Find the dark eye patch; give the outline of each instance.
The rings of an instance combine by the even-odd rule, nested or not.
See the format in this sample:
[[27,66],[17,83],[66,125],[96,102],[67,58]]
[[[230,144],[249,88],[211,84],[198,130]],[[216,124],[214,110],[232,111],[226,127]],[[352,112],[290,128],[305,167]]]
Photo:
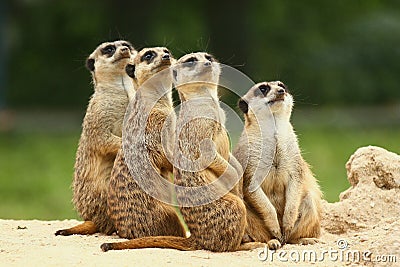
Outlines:
[[257,89],[254,92],[254,96],[266,96],[271,89],[271,87],[267,84],[262,84],[260,85],[259,85]]
[[195,57],[191,57],[187,59],[182,63],[184,63],[195,62],[199,60]]
[[206,59],[212,62],[214,60],[212,56],[207,54],[205,56]]
[[149,63],[156,57],[156,53],[154,51],[150,50],[151,51],[147,51],[141,58],[141,62],[146,61]]
[[116,49],[115,45],[107,45],[107,46],[101,49],[101,51],[102,55],[106,55],[110,57],[115,53]]
[[261,84],[263,85],[261,85],[258,87],[259,89],[262,93],[266,93],[271,89],[269,85]]

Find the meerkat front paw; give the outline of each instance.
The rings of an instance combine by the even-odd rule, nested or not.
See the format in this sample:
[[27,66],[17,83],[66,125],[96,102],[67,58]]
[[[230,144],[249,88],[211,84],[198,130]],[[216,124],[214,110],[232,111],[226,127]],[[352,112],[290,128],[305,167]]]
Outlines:
[[282,246],[279,240],[275,239],[272,239],[267,242],[268,249],[275,250],[279,249]]

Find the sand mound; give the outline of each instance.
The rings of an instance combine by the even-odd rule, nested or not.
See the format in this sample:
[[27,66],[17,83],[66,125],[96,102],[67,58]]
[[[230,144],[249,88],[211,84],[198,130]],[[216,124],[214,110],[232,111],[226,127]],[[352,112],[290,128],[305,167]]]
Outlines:
[[346,165],[348,179],[351,185],[349,189],[340,194],[340,201],[335,203],[329,203],[324,200],[324,209],[322,226],[327,232],[338,235],[349,235],[358,236],[361,242],[367,241],[372,236],[380,234],[379,229],[384,230],[381,236],[378,236],[375,246],[377,252],[383,254],[390,251],[400,256],[400,156],[396,154],[379,147],[369,146],[358,149],[350,158]]
[[399,220],[400,210],[400,156],[381,148],[377,147],[369,146],[357,150],[350,158],[346,165],[348,179],[352,187],[340,194],[340,201],[335,203],[324,203],[323,228],[329,232],[335,234],[341,234],[351,230],[373,229],[377,224],[384,223],[392,223]]

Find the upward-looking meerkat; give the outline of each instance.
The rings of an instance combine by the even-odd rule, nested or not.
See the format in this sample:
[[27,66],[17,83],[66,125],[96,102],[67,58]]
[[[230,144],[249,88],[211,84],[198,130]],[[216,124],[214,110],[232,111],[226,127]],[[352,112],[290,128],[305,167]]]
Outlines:
[[73,202],[77,211],[86,222],[71,228],[57,231],[55,235],[92,234],[98,232],[109,234],[115,230],[107,214],[107,194],[109,179],[116,155],[121,146],[122,124],[128,101],[127,95],[133,98],[134,90],[131,78],[126,74],[125,67],[137,53],[129,42],[120,40],[113,42],[107,42],[100,44],[88,58],[86,62],[87,68],[91,71],[94,85],[94,93],[91,98],[83,122],[82,131],[77,151],[73,184]]
[[[188,191],[177,188],[177,198],[183,218],[187,224],[191,234],[190,238],[168,236],[146,237],[119,243],[106,243],[101,246],[103,251],[114,249],[161,247],[183,250],[193,250],[204,249],[214,251],[233,251],[245,248],[241,243],[245,229],[246,219],[246,210],[241,198],[229,191],[230,188],[217,188],[220,186],[225,187],[224,182],[214,187],[210,184],[217,180],[221,172],[227,171],[226,179],[233,180],[233,184],[240,179],[241,168],[239,164],[240,171],[230,164],[229,141],[224,125],[225,115],[218,101],[217,90],[220,72],[220,66],[212,56],[206,53],[194,53],[183,56],[179,59],[173,71],[174,83],[178,91],[182,102],[177,123],[176,139],[174,151],[174,179],[177,186],[188,187]],[[208,154],[213,149],[209,145],[215,146],[215,154],[211,158],[205,159],[203,154]],[[221,197],[213,196],[219,189],[225,192]],[[209,167],[204,164],[210,159]],[[202,204],[203,197],[206,201]]]
[[[245,169],[243,177],[243,188],[244,200],[249,205],[247,233],[255,240],[262,242],[275,237],[282,243],[297,243],[306,244],[315,243],[320,234],[321,204],[322,193],[308,165],[303,158],[290,120],[293,104],[293,99],[285,85],[280,82],[264,82],[255,85],[239,100],[239,107],[243,111],[245,119],[245,128],[234,151],[235,156]],[[266,229],[259,229],[259,221],[256,216],[259,215]],[[278,248],[281,244],[275,242],[274,247]]]
[[[185,232],[173,207],[155,198],[143,189],[142,186],[157,186],[159,179],[169,179],[168,174],[172,175],[173,167],[167,157],[171,158],[172,146],[174,141],[175,121],[175,114],[172,101],[172,76],[170,68],[171,64],[174,60],[168,49],[163,47],[141,49],[132,64],[127,65],[127,73],[133,78],[137,91],[133,100],[129,104],[128,111],[124,122],[123,145],[117,156],[112,172],[108,197],[108,207],[109,215],[114,223],[118,236],[125,238],[137,238],[147,236],[168,235],[185,236]],[[163,127],[167,132],[168,140],[161,139]]]

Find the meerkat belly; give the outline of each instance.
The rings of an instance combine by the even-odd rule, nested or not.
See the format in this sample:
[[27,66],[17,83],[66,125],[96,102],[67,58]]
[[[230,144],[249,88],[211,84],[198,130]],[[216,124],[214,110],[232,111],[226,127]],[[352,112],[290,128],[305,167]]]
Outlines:
[[288,182],[288,178],[289,174],[284,170],[278,169],[272,166],[268,176],[265,179],[262,185],[263,190],[272,203],[276,209],[279,217],[281,217],[283,214],[286,201],[286,186]]
[[83,188],[90,196],[91,194],[98,195],[107,190],[109,180],[111,171],[113,167],[113,163],[115,156],[112,157],[112,159],[109,157],[105,157],[98,155],[95,157],[91,157],[86,169],[77,171],[75,179],[75,186],[79,186]]

